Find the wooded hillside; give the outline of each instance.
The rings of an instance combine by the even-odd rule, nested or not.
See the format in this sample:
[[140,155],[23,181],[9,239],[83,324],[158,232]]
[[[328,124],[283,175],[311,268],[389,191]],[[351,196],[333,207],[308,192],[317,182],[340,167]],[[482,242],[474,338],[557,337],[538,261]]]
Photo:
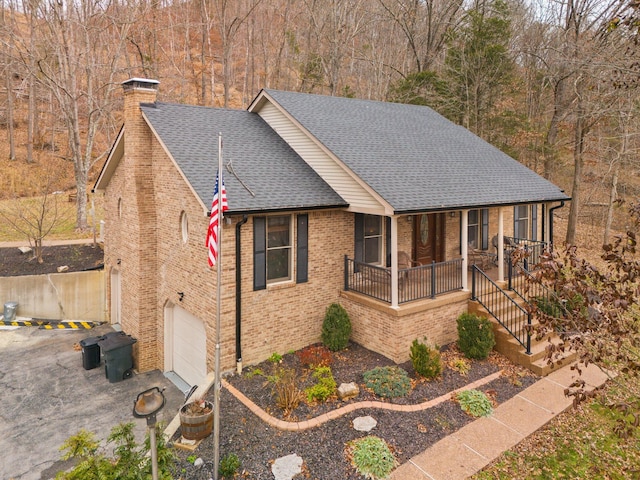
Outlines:
[[121,82],[134,76],[160,80],[160,101],[244,109],[262,87],[428,105],[482,137],[567,190],[572,196],[566,241],[575,243],[575,224],[579,221],[624,228],[625,214],[616,217],[613,201],[620,196],[639,197],[639,105],[640,53],[638,49],[640,2],[625,0],[190,0],[22,1],[4,0],[0,11],[2,83],[0,98],[0,168],[0,198],[39,194],[43,188],[77,189],[77,227],[86,228],[86,193],[119,130],[122,105]]

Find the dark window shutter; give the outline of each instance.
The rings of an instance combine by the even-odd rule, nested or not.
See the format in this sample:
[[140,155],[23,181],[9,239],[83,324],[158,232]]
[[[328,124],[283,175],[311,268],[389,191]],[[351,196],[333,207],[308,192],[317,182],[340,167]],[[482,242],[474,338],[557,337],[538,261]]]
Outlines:
[[537,205],[532,205],[531,208],[531,240],[537,241]]
[[355,236],[354,255],[355,261],[359,262],[363,262],[364,256],[364,215],[359,213],[355,213]]
[[514,212],[513,216],[514,224],[513,230],[515,239],[520,237],[519,230],[519,221],[518,223],[519,217],[519,210],[517,206],[514,206]]
[[481,212],[481,249],[486,251],[489,247],[489,209],[482,209]]
[[386,265],[389,269],[391,266],[391,217],[385,217],[385,237]]
[[296,252],[297,258],[296,283],[304,283],[308,281],[308,214],[301,214],[297,216],[297,245]]
[[254,229],[254,290],[266,289],[266,217],[254,217],[253,221]]

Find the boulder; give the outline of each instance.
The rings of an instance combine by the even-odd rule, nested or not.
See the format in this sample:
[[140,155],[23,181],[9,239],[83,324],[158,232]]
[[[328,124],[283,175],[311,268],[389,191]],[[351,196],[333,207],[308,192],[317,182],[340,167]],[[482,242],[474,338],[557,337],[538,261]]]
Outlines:
[[349,383],[342,383],[338,388],[338,395],[341,400],[348,400],[357,397],[359,394],[359,388],[354,381]]

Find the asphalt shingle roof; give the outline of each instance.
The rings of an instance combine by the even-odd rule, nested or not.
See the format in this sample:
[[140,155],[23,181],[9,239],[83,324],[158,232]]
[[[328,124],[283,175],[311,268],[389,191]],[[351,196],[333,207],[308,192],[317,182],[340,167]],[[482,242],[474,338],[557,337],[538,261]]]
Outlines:
[[229,204],[229,213],[316,208],[347,205],[345,201],[320,177],[256,114],[245,111],[164,103],[141,105],[143,112],[204,204],[210,206],[212,197],[218,161],[218,132],[222,133],[224,174]]
[[464,128],[451,122],[428,107],[393,103],[270,90],[264,90],[318,140],[392,206],[396,213],[435,209],[511,204],[570,199],[559,188]]

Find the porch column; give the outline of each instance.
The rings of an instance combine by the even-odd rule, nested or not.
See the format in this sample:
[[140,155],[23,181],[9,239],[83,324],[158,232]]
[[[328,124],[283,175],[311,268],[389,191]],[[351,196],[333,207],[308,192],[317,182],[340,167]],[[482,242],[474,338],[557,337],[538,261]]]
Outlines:
[[394,215],[390,217],[391,233],[390,237],[391,239],[391,308],[398,308],[398,251],[398,217]]
[[461,215],[461,243],[462,261],[463,259],[462,268],[462,283],[463,291],[469,291],[468,284],[468,216],[469,210],[462,210]]
[[498,261],[498,282],[504,282],[504,212],[501,206],[498,210],[498,243],[497,247]]

